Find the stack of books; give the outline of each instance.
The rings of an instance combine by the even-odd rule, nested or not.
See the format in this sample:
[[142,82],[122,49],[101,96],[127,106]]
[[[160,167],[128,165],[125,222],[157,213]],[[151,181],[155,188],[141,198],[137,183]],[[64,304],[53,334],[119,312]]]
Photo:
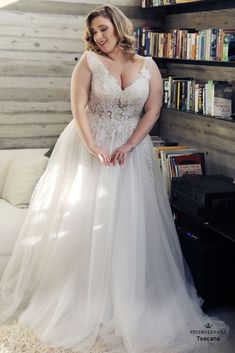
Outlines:
[[232,120],[232,82],[224,81],[219,81],[209,80],[204,82],[200,82],[192,77],[169,76],[168,78],[164,78],[163,81],[164,92],[163,103],[165,107],[173,109],[217,117],[223,118],[228,120]]
[[171,5],[183,3],[188,3],[198,1],[204,1],[202,0],[142,0],[141,2],[141,6],[144,7],[151,7],[158,6]]
[[186,146],[182,145],[183,146],[161,146],[155,148],[160,164],[168,195],[170,195],[171,191],[171,184],[172,178],[177,177],[181,177],[187,175],[206,175],[205,162],[205,153],[197,150],[196,148],[190,148]]
[[226,62],[235,60],[235,29],[225,29],[211,28],[198,31],[194,28],[177,29],[173,29],[169,32],[163,32],[157,28],[144,26],[135,28],[136,44],[136,50],[139,55],[152,56],[158,58],[185,59],[190,60],[222,61]]

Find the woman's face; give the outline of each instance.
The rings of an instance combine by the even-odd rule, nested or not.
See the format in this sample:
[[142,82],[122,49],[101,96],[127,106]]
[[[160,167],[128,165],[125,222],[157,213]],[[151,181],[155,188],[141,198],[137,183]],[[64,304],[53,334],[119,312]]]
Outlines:
[[93,36],[94,41],[96,44],[101,50],[103,53],[107,54],[113,51],[116,46],[118,41],[118,37],[116,33],[115,28],[111,21],[107,18],[102,16],[96,16],[91,22],[91,32]]

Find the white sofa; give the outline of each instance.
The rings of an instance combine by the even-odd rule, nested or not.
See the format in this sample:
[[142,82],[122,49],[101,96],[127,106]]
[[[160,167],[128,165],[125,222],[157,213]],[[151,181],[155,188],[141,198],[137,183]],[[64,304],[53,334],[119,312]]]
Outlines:
[[11,150],[0,150],[0,279],[8,261],[27,211],[28,205],[33,191],[40,177],[46,168],[49,158],[44,155],[49,149],[13,149]]

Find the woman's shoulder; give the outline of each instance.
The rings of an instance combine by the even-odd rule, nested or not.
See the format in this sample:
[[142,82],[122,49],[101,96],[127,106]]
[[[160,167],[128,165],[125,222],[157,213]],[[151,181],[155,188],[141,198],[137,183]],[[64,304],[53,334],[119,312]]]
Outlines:
[[152,57],[150,56],[143,56],[138,54],[134,54],[134,55],[133,59],[135,60],[144,62],[145,61],[153,61]]
[[88,51],[84,51],[81,55],[75,66],[73,71],[73,75],[80,75],[82,71],[83,72],[91,72],[91,70],[89,62],[89,56]]
[[134,54],[132,58],[133,62],[142,62],[142,64],[145,60],[145,57],[138,54]]

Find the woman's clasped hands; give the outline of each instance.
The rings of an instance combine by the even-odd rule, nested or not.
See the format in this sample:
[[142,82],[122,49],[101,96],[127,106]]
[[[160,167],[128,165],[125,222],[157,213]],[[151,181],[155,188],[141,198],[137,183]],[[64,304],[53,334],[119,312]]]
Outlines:
[[122,165],[126,162],[128,154],[132,150],[132,146],[130,144],[126,143],[119,147],[111,154],[109,153],[104,149],[94,145],[89,149],[91,154],[99,158],[100,162],[106,166],[114,166],[117,164]]

